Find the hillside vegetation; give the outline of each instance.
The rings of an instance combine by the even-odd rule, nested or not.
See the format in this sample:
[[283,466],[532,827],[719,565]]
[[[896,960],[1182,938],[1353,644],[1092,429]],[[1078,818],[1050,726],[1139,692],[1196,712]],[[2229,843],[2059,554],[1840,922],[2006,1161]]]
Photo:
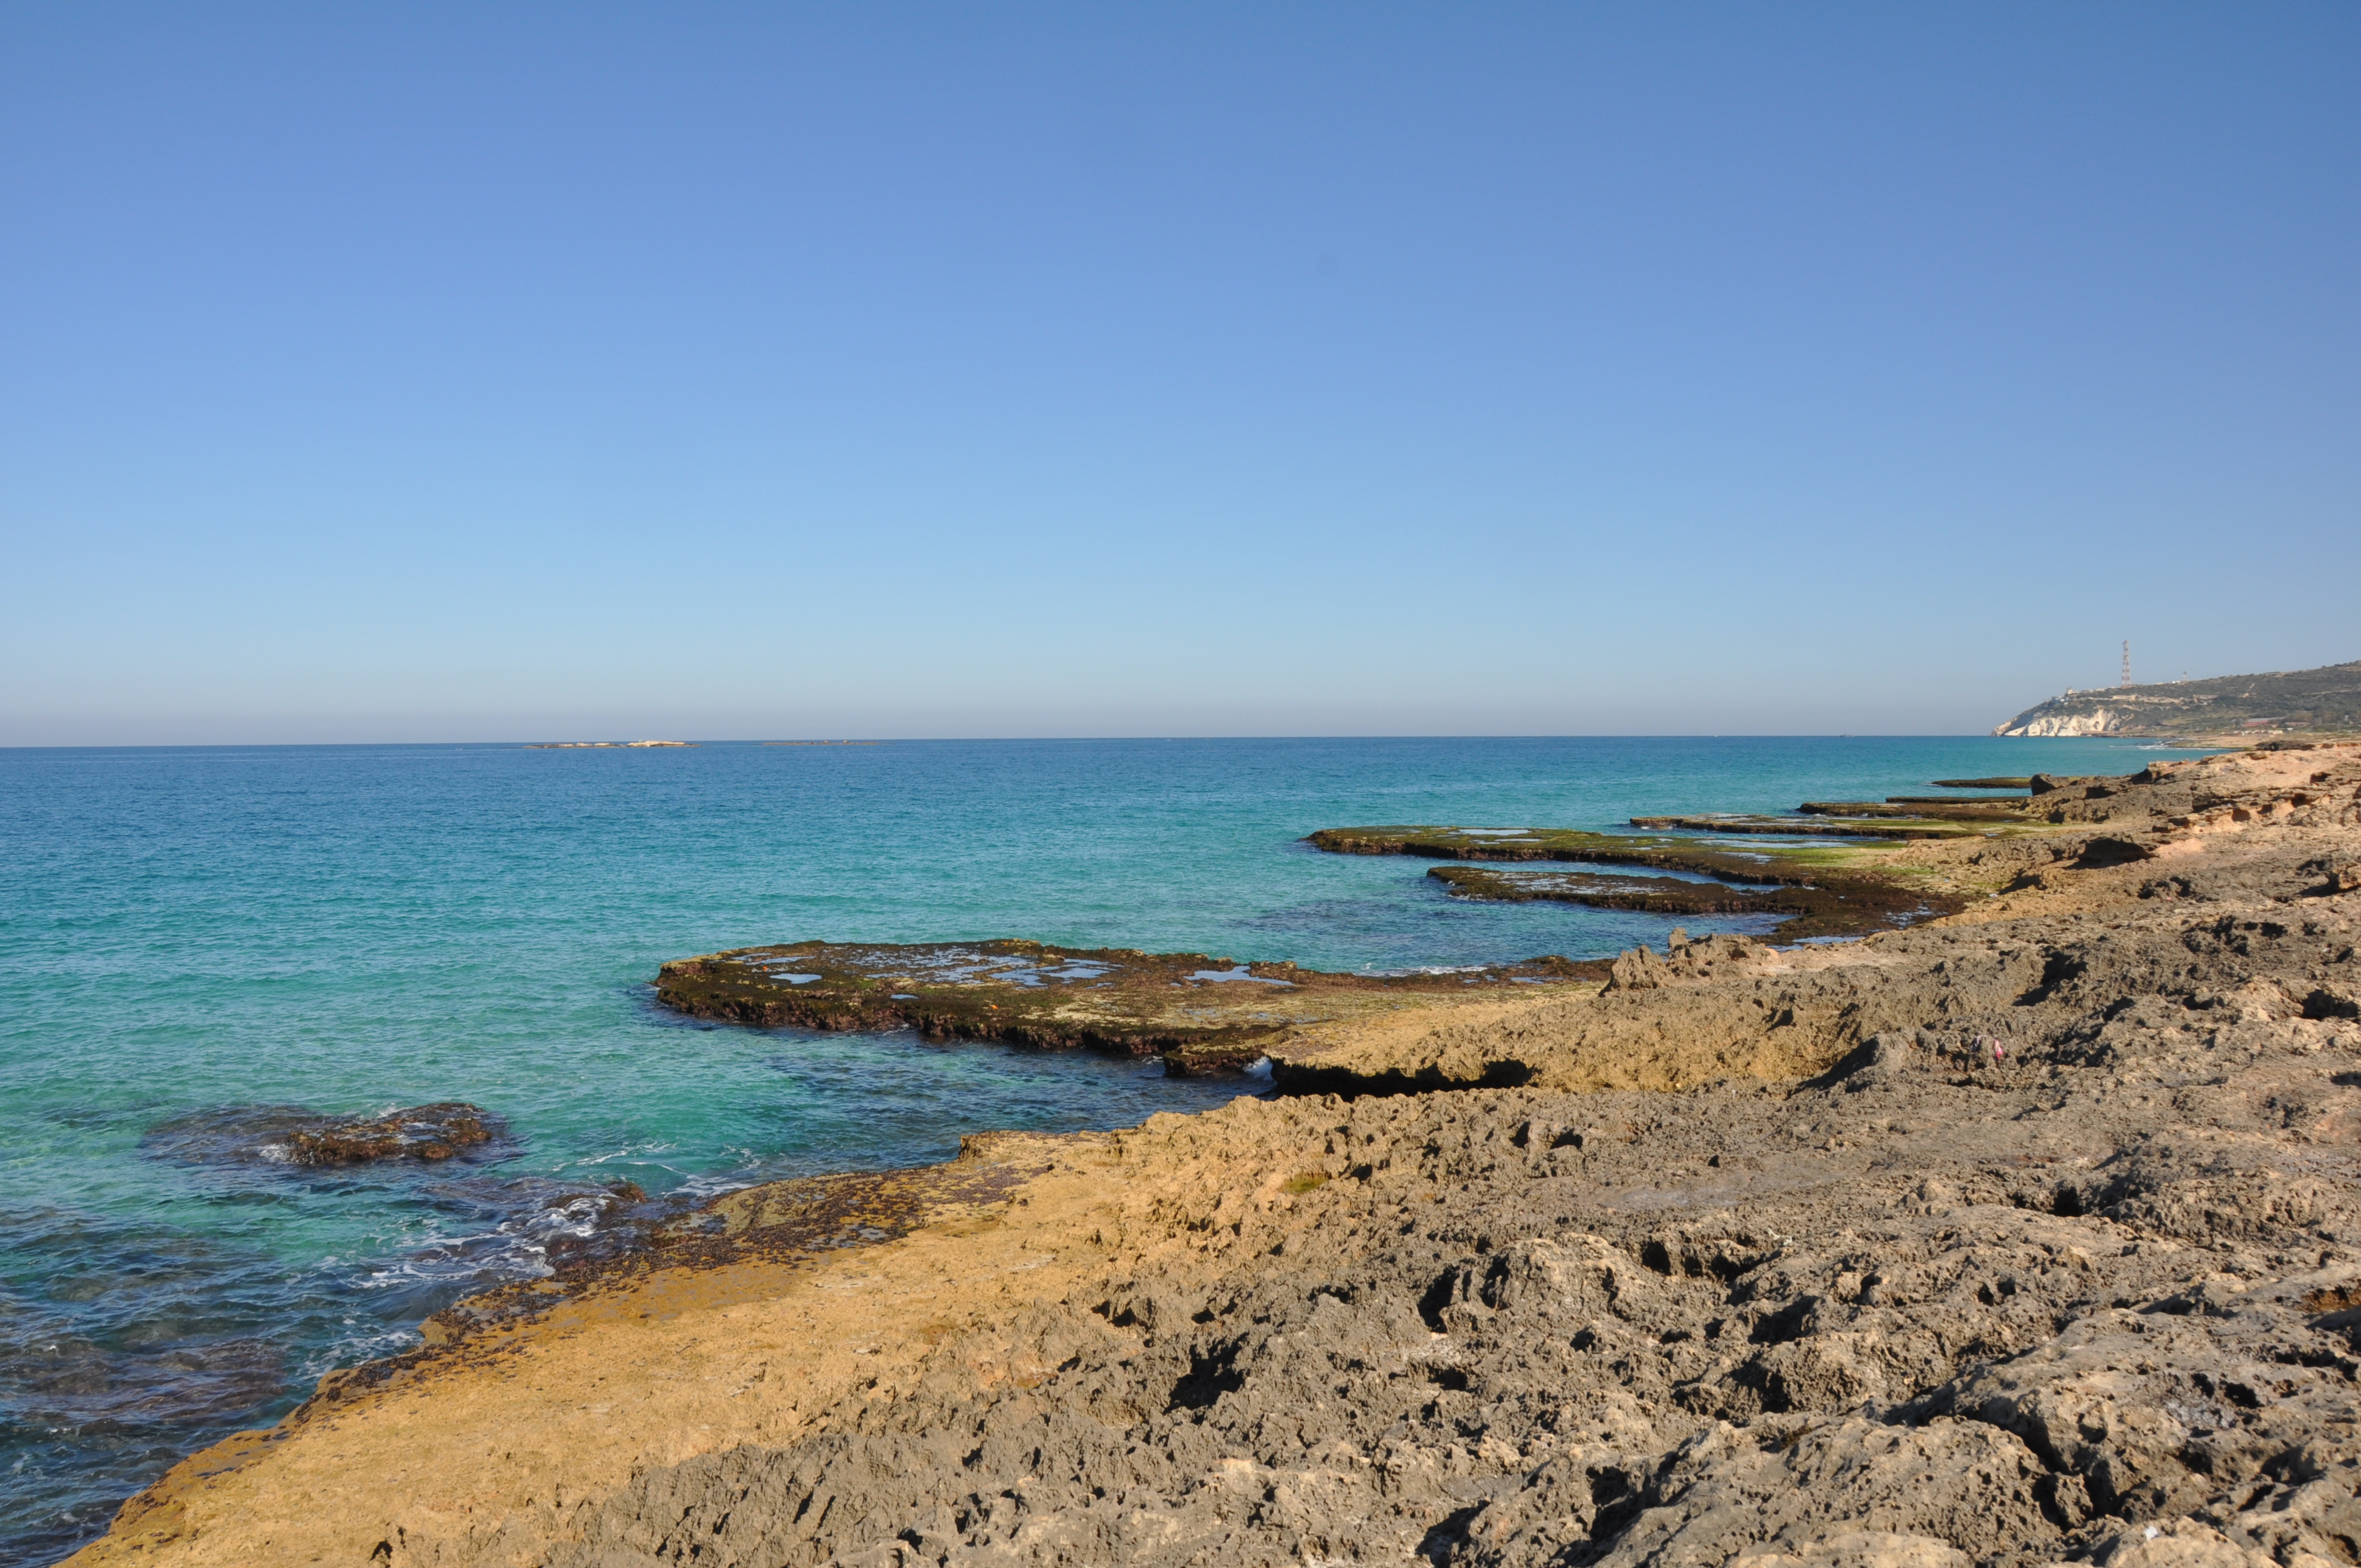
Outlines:
[[2027,709],[1994,728],[1993,734],[2014,737],[2115,735],[2196,738],[2248,730],[2361,733],[2361,661],[2303,671],[2231,675],[2198,680],[2067,692]]

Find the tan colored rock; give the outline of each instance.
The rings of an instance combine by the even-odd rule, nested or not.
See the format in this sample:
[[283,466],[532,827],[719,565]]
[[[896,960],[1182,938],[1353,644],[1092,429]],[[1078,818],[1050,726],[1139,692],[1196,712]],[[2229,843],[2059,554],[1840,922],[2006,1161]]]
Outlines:
[[1795,1544],[1749,1551],[1732,1560],[1737,1568],[1972,1568],[1973,1559],[1955,1545],[1931,1537],[1884,1532],[1852,1530]]

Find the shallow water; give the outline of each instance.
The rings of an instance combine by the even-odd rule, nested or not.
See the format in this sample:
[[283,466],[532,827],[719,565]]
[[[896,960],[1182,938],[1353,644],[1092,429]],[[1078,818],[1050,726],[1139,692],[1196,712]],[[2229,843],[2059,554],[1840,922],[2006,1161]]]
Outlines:
[[[115,1505],[196,1444],[278,1417],[325,1370],[412,1344],[415,1322],[465,1292],[533,1269],[551,1236],[587,1225],[596,1187],[626,1178],[655,1192],[947,1157],[966,1130],[1100,1128],[1218,1102],[1256,1084],[1164,1079],[1133,1062],[923,1043],[907,1035],[826,1036],[715,1027],[655,1009],[646,984],[664,958],[805,938],[914,942],[1005,936],[1374,970],[1607,954],[1663,937],[1674,920],[1561,905],[1454,904],[1409,860],[1321,855],[1296,841],[1317,827],[1393,822],[1612,828],[1635,813],[1785,809],[1803,800],[1920,793],[1929,779],[2030,771],[2128,772],[2149,760],[2132,742],[1972,740],[1608,740],[999,742],[564,751],[488,746],[0,751],[0,1564],[47,1563],[104,1526]],[[441,1167],[299,1170],[256,1153],[293,1107],[346,1113],[456,1098],[506,1117],[513,1140]],[[1696,932],[1765,924],[1687,917]]]

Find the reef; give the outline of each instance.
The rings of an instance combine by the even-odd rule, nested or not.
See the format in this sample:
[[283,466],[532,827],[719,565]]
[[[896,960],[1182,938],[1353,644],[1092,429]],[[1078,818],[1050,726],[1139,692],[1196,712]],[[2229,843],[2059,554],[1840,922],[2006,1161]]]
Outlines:
[[384,1161],[441,1162],[467,1153],[488,1158],[514,1152],[504,1119],[469,1103],[445,1102],[396,1110],[368,1117],[337,1116],[287,1105],[236,1105],[194,1112],[158,1124],[142,1138],[143,1149],[158,1157],[188,1163],[257,1162],[301,1167],[330,1167]]
[[1306,840],[1333,853],[1410,855],[1477,861],[1563,861],[1644,866],[1673,874],[1655,877],[1441,867],[1427,873],[1458,897],[1494,901],[1544,900],[1673,916],[1775,916],[1784,917],[1773,937],[1781,941],[1858,936],[1955,912],[1964,905],[1961,894],[1929,883],[1913,868],[1891,868],[1861,851],[1730,842],[1726,839],[1557,830],[1414,827],[1323,829]]
[[1246,964],[1199,953],[1155,954],[1123,948],[1073,949],[1019,939],[968,943],[840,944],[814,941],[731,950],[664,963],[654,984],[658,1002],[681,1013],[758,1026],[872,1031],[912,1028],[928,1038],[991,1041],[1023,1047],[1160,1057],[1169,1070],[1192,1074],[1238,1070],[1252,1064],[1288,1029],[1437,993],[1463,996],[1510,987],[1604,979],[1607,965],[1547,957],[1511,966],[1385,975],[1324,972],[1282,962]]
[[1806,883],[1828,866],[1852,863],[1847,851],[1808,847],[1746,843],[1669,834],[1609,833],[1552,828],[1474,829],[1454,827],[1377,827],[1320,829],[1303,840],[1325,852],[1506,862],[1554,861],[1631,865],[1762,883]]
[[1886,806],[1905,805],[1962,806],[1986,807],[2002,805],[2022,804],[2030,798],[2030,779],[2025,781],[2015,793],[2005,795],[1929,796],[1908,795],[1884,797]]
[[1891,813],[1872,806],[1859,815],[1688,814],[1631,817],[1632,827],[1650,829],[1675,829],[1712,834],[1814,836],[1883,839],[1966,837],[1978,831],[1972,823],[1920,811]]
[[470,1147],[487,1145],[506,1132],[502,1121],[471,1104],[448,1101],[391,1112],[379,1117],[341,1122],[292,1133],[286,1143],[290,1161],[301,1165],[341,1165],[387,1159],[445,1160]]
[[1957,911],[1962,900],[1894,878],[1822,872],[1808,883],[1754,889],[1675,878],[1453,866],[1433,868],[1426,873],[1460,897],[1493,901],[1548,900],[1594,907],[1673,916],[1785,916],[1769,937],[1778,942],[1856,936]]
[[78,1565],[351,1563],[611,1568],[1120,1563],[1154,1568],[1422,1560],[1437,1568],[1741,1563],[1750,1568],[2331,1568],[2361,1552],[2361,748],[2213,757],[2044,806],[2069,818],[1989,839],[1916,841],[1876,853],[1964,901],[1951,916],[1839,946],[1778,948],[1728,936],[1623,955],[1601,987],[1497,988],[1292,1029],[1271,1047],[1279,1080],[1342,1091],[1257,1097],[1113,1134],[974,1139],[950,1166],[830,1188],[758,1188],[664,1223],[649,1247],[556,1281],[544,1310],[456,1317],[413,1356],[337,1376],[288,1423],[198,1453],[130,1504]]
[[[1949,799],[1918,796],[1888,797],[1884,802],[1805,802],[1796,808],[1804,815],[1868,819],[1892,818],[1912,823],[1929,822],[2004,823],[2024,821],[2024,807],[2030,803],[2030,795],[2002,797],[1986,796]],[[1872,828],[1879,825],[1871,821],[1863,826]]]

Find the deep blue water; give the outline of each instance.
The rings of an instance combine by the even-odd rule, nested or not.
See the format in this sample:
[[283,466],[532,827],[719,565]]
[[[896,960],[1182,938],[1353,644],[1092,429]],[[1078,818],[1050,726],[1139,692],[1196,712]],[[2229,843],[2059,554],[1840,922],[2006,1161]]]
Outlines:
[[[966,1130],[1098,1128],[1216,1102],[1256,1085],[1162,1079],[1129,1061],[691,1025],[652,1007],[645,984],[664,958],[794,938],[917,940],[1011,936],[1362,970],[1601,954],[1661,937],[1672,921],[1554,905],[1453,904],[1413,861],[1317,855],[1296,841],[1320,826],[1389,823],[1615,828],[1631,815],[1683,809],[1784,810],[1806,798],[1876,798],[1949,775],[2133,770],[2147,760],[2131,742],[1972,738],[993,742],[560,751],[501,746],[0,751],[0,1564],[47,1563],[103,1527],[114,1506],[196,1444],[282,1414],[325,1369],[405,1347],[416,1321],[465,1292],[533,1269],[590,1184],[626,1177],[657,1192],[947,1157]],[[246,1157],[258,1106],[363,1113],[444,1098],[470,1100],[511,1120],[517,1150],[500,1162],[319,1175]]]

